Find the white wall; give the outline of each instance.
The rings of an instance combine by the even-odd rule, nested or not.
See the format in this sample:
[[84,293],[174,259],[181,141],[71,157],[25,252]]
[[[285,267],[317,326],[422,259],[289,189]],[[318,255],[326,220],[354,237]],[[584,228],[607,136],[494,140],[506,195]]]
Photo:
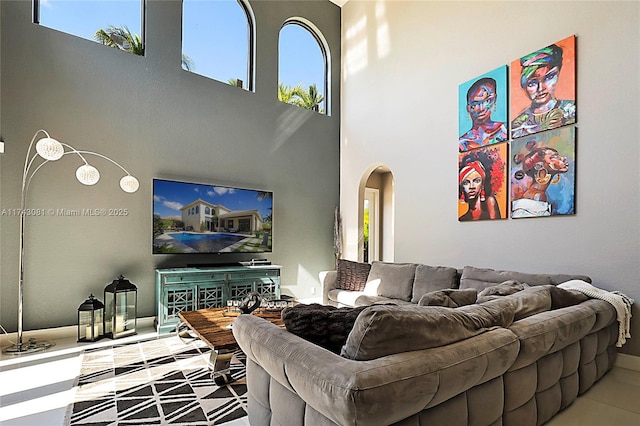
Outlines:
[[[534,272],[589,274],[600,288],[621,290],[640,303],[640,138],[640,60],[640,2],[519,2],[349,1],[343,8],[343,87],[341,151],[341,205],[347,242],[345,258],[357,259],[357,213],[358,186],[362,176],[374,164],[385,163],[393,172],[395,189],[395,261],[411,261],[460,267],[467,265]],[[577,36],[577,98],[578,102],[576,216],[460,223],[457,219],[457,85],[573,34]],[[640,356],[640,311],[635,305],[631,340],[622,350]]]

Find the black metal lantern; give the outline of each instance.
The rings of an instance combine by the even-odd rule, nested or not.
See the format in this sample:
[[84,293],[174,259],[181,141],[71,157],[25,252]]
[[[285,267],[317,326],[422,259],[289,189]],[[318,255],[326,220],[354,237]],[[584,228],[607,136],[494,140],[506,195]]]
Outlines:
[[137,316],[136,312],[137,308],[137,287],[121,275],[117,279],[105,287],[104,292],[105,307],[104,324],[104,335],[113,338],[113,339],[136,334]]
[[104,304],[95,298],[93,294],[90,295],[78,308],[78,342],[92,342],[98,340],[104,336],[103,332]]

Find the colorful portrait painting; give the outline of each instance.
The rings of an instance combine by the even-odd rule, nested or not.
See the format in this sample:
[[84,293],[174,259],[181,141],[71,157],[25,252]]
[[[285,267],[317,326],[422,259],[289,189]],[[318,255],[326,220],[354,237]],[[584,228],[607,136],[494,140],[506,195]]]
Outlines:
[[575,171],[576,149],[575,126],[571,126],[541,133],[512,141],[512,155],[510,176],[511,184],[511,218],[541,217],[559,215],[575,215]]
[[526,55],[512,62],[510,68],[510,79],[511,89],[510,96],[511,138],[517,138],[575,123],[577,110],[576,105],[576,36],[571,36],[565,39]]
[[507,218],[507,166],[508,162],[507,155],[507,143],[501,143],[459,153],[459,170],[458,177],[459,183],[458,206],[458,221],[469,221],[503,219]]
[[507,123],[507,69],[506,65],[467,82],[459,86],[459,152],[462,152],[508,140]]

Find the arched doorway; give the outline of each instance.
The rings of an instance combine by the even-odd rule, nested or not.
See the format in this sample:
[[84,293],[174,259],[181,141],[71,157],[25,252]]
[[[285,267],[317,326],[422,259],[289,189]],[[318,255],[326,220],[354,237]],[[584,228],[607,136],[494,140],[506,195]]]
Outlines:
[[394,223],[395,219],[394,208],[394,180],[393,175],[389,167],[383,164],[375,164],[364,173],[360,182],[358,207],[358,257],[359,261],[370,263],[377,260],[388,261],[394,261]]

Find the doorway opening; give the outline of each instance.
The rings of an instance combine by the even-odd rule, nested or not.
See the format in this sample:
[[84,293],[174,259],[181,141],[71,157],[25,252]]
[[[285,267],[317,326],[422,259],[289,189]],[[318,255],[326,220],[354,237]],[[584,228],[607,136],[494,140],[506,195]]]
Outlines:
[[359,218],[358,222],[359,236],[358,257],[360,261],[370,263],[374,261],[393,261],[394,255],[394,180],[390,169],[384,165],[374,165],[362,176],[359,194]]

